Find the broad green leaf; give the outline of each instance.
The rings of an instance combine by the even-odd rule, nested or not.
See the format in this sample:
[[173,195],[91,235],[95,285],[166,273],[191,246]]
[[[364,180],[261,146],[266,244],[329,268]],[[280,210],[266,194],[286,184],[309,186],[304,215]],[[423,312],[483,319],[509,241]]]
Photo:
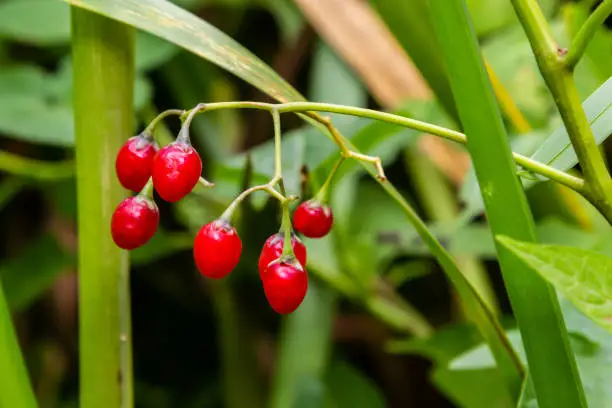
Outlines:
[[506,247],[517,257],[536,271],[563,293],[582,311],[603,327],[612,332],[612,258],[595,252],[566,246],[556,246],[526,243],[499,236],[497,240]]
[[216,64],[253,85],[279,101],[300,101],[304,98],[267,65],[253,54],[222,32],[191,13],[165,0],[63,0],[69,3],[123,22],[153,34],[178,45]]
[[65,44],[70,36],[70,20],[69,7],[55,0],[11,0],[0,3],[0,36],[25,43],[44,46],[49,45]]
[[335,361],[329,369],[326,382],[327,390],[328,408],[383,408],[387,406],[381,392],[376,386],[373,381],[368,378],[362,373],[349,364],[343,361]]
[[432,379],[435,385],[454,403],[453,406],[464,408],[515,408],[508,402],[512,400],[505,392],[503,381],[498,372],[494,368],[485,369],[456,371],[445,368],[441,368],[433,372]]
[[[72,77],[70,64],[64,61],[59,71],[54,74],[50,74],[35,66],[14,66],[0,70],[0,131],[8,136],[36,143],[65,147],[71,147],[74,142],[72,100]],[[139,109],[150,100],[152,93],[151,86],[146,78],[138,74],[135,81],[135,108]]]
[[[601,408],[612,408],[612,391],[609,386],[609,380],[612,376],[612,336],[575,308],[568,299],[561,297],[560,302],[570,337],[570,342],[576,357],[589,406]],[[458,376],[475,372],[485,373],[493,367],[495,363],[487,346],[482,344],[456,357],[447,369],[454,371]],[[538,406],[531,386],[524,387],[520,408],[534,408]],[[525,363],[523,348],[520,333],[516,330],[510,330],[507,335]],[[471,386],[475,388],[481,380],[477,379]],[[491,405],[482,405],[474,408],[485,408]]]
[[60,274],[73,265],[74,260],[60,248],[54,238],[50,236],[43,236],[21,252],[18,256],[0,265],[0,277],[7,301],[11,310],[22,310],[26,308],[42,294],[55,280]]

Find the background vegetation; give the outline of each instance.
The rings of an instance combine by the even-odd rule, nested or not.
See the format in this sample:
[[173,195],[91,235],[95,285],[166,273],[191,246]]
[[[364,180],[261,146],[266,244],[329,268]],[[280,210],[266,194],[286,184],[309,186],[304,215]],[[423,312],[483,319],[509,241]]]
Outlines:
[[[194,268],[191,252],[193,235],[201,225],[217,217],[245,185],[265,182],[273,173],[272,125],[268,112],[225,110],[198,115],[192,126],[191,135],[204,160],[204,175],[218,184],[214,190],[198,190],[175,206],[159,202],[163,227],[151,242],[131,254],[131,314],[133,338],[134,404],[138,407],[427,407],[506,407],[514,404],[488,350],[472,323],[473,319],[413,227],[393,201],[359,166],[346,164],[331,198],[336,220],[332,235],[322,240],[307,240],[311,285],[307,299],[294,315],[281,319],[266,305],[255,264],[262,244],[279,226],[276,204],[257,194],[241,208],[238,225],[245,249],[238,270],[221,282],[204,281]],[[108,72],[130,66],[111,51],[99,55],[116,65],[104,71],[77,76],[76,90],[73,84],[70,6],[57,0],[0,0],[0,278],[40,407],[79,407],[79,353],[77,314],[77,218],[74,110],[81,112],[78,128],[88,130],[92,140],[107,138],[110,152],[166,108],[191,108],[199,102],[247,100],[273,102],[268,95],[215,65],[155,36],[110,25],[120,43],[135,35],[133,115],[117,126],[96,111],[106,102],[86,97],[102,84],[108,100],[125,98],[131,84]],[[178,4],[223,31],[260,58],[309,100],[381,109],[457,129],[461,113],[451,92],[451,72],[435,35],[445,16],[432,14],[425,1],[359,0],[176,0]],[[388,178],[417,210],[503,324],[522,360],[525,356],[503,284],[478,185],[464,149],[416,131],[364,119],[332,115],[335,125],[364,153],[382,157]],[[563,136],[562,122],[509,0],[469,0],[468,6],[513,150],[567,170],[577,164],[553,135]],[[577,193],[556,184],[526,182],[539,242],[570,245],[612,256],[612,232],[607,221]],[[611,407],[612,336],[586,318],[562,297],[561,306],[590,406]],[[283,115],[283,168],[287,190],[308,197],[337,157],[337,148],[318,131],[290,115]],[[578,93],[599,143],[612,133],[609,105],[612,92],[612,34],[606,26],[598,30],[575,73]],[[598,1],[541,0],[542,7],[560,45],[567,46]],[[93,161],[80,167],[78,177],[95,177],[115,155],[83,143]],[[93,184],[79,195],[80,212],[97,219],[99,186]],[[101,236],[79,267],[92,268],[107,239]],[[157,134],[165,140],[177,133],[179,123],[170,121]],[[71,25],[81,33],[95,32],[96,19]],[[521,407],[536,407],[531,389],[522,392]],[[72,44],[75,53],[94,45],[83,36]],[[102,322],[94,320],[89,337],[104,336]],[[201,50],[222,56],[225,48],[201,45]],[[2,316],[2,338],[9,338],[8,318]],[[93,353],[91,365],[113,358]],[[87,296],[98,293],[94,281]],[[2,377],[4,392],[12,383]],[[601,144],[608,158],[609,143]]]

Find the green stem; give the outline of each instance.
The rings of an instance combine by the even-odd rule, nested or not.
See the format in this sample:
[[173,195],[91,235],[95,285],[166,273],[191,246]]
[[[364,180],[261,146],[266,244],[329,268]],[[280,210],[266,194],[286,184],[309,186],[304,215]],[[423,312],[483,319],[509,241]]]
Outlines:
[[554,99],[571,141],[584,175],[585,184],[584,189],[580,193],[592,203],[605,216],[608,221],[612,223],[612,179],[609,174],[602,155],[599,149],[582,106],[575,84],[572,72],[568,68],[559,52],[557,44],[541,10],[536,0],[512,0],[514,8],[530,42],[543,77]]
[[274,177],[282,181],[282,155],[281,132],[281,128],[280,113],[275,109],[270,110],[273,119],[274,135],[274,152],[275,168]]
[[258,191],[264,191],[266,192],[281,202],[282,204],[293,199],[293,197],[286,197],[274,189],[274,186],[279,182],[279,178],[274,178],[266,184],[254,186],[244,191],[234,199],[234,200],[227,208],[221,216],[220,219],[224,219],[225,221],[230,222],[233,214],[242,201],[248,197],[251,194]]
[[[277,104],[271,104],[256,102],[240,101],[242,102],[223,102],[206,104],[205,111],[224,109],[256,109],[267,110],[276,109],[281,113],[292,112],[296,113],[303,112],[321,112],[336,113],[373,119],[417,130],[421,132],[438,136],[451,141],[465,145],[468,141],[463,133],[432,124],[384,112],[363,108],[323,103],[301,102],[293,102]],[[584,181],[578,177],[573,176],[514,152],[512,155],[517,164],[531,172],[536,173],[567,186],[581,194],[585,194]],[[357,160],[372,163],[376,158],[359,154],[347,148],[346,144],[336,133],[333,137],[345,153],[346,157],[351,157],[351,151]],[[323,118],[315,120],[327,127],[327,122]],[[369,159],[364,161],[364,156]]]
[[333,167],[324,183],[317,194],[315,200],[323,204],[328,204],[329,192],[330,186],[337,171],[342,163],[344,162],[345,158],[344,156],[341,156],[336,162]]
[[[504,126],[485,68],[476,35],[469,17],[465,0],[430,0],[436,34],[448,71],[449,77],[462,125],[468,136],[467,145],[481,190],[489,225],[493,235],[507,235],[522,241],[535,242],[534,222],[523,190],[517,177]],[[539,405],[543,408],[581,407],[585,405],[584,393],[554,289],[502,246],[497,244],[498,259],[511,305],[518,324],[525,349],[530,373],[534,382]],[[512,395],[517,396],[523,378],[513,378],[501,367]],[[551,47],[554,43],[546,33],[540,32],[542,42]],[[533,24],[545,23],[542,16],[538,16]]]
[[282,209],[282,220],[280,230],[284,235],[284,240],[283,244],[282,257],[294,257],[294,252],[292,246],[291,240],[292,236],[292,227],[290,210],[287,204],[283,202]]
[[166,118],[170,116],[177,116],[181,117],[186,111],[175,109],[170,109],[165,111],[164,111],[157,115],[149,124],[142,133],[148,137],[152,137],[158,124]]
[[584,54],[592,38],[593,38],[597,31],[601,29],[604,22],[612,13],[612,0],[604,0],[591,14],[576,34],[566,55],[564,63],[566,68],[569,70],[573,70]]
[[74,162],[70,161],[65,161],[54,163],[46,162],[20,156],[10,153],[6,151],[0,150],[0,170],[13,174],[44,181],[60,180],[72,177],[74,174]]
[[12,323],[12,320],[0,280],[0,357],[0,379],[0,407],[36,408],[37,404],[35,396],[29,380],[27,368],[23,359],[16,333]]
[[115,155],[127,137],[133,133],[133,102],[134,54],[133,49],[134,29],[117,22],[79,8],[72,8],[72,19],[77,180],[79,255],[80,408],[130,408],[133,404],[128,255],[114,244],[110,235],[110,221],[116,205],[126,196],[115,176],[114,163]]
[[[410,171],[418,195],[429,218],[436,222],[452,222],[456,219],[459,212],[459,208],[450,186],[439,171],[426,156],[415,150],[415,148],[405,150],[406,165]],[[496,297],[486,270],[476,258],[465,257],[456,257],[459,268],[478,293],[494,315],[499,315],[499,307]],[[464,307],[464,314],[469,318],[471,317]]]

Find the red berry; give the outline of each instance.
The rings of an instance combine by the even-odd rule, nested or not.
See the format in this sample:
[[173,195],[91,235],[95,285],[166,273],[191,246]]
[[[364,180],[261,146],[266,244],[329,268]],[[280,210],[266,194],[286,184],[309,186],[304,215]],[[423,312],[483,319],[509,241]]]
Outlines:
[[308,279],[306,271],[297,262],[293,263],[289,262],[279,261],[271,264],[264,273],[263,286],[266,297],[271,307],[279,314],[289,314],[296,310],[306,296],[308,285]]
[[157,230],[159,222],[159,212],[156,204],[151,200],[142,196],[136,196],[127,198],[120,203],[113,214],[111,222],[111,232],[113,240],[118,247],[129,250],[134,249],[143,245],[151,239]]
[[328,234],[333,224],[333,214],[331,208],[326,205],[310,200],[300,204],[294,213],[293,218],[293,222],[294,228],[305,236],[311,238],[320,238]]
[[137,192],[141,191],[151,176],[153,164],[157,149],[153,141],[140,135],[131,138],[125,143],[119,151],[117,156],[115,165],[117,176],[122,186],[127,189]]
[[196,265],[202,275],[210,278],[217,279],[223,278],[227,275],[235,268],[239,261],[242,249],[242,243],[236,231],[230,224],[223,220],[216,220],[203,226],[198,233],[195,239],[193,252]]
[[181,141],[176,141],[161,149],[157,154],[154,161],[152,171],[153,183],[161,198],[169,202],[174,202],[178,201],[190,193],[197,183],[200,177],[202,170],[202,162],[196,150],[188,143]]
[[[259,258],[258,267],[260,275],[260,278],[263,278],[263,274],[269,264],[280,257],[282,253],[284,244],[284,233],[278,233],[271,236],[266,240]],[[307,255],[306,248],[300,239],[296,235],[292,234],[291,242],[294,253],[297,259],[304,268],[306,265]]]

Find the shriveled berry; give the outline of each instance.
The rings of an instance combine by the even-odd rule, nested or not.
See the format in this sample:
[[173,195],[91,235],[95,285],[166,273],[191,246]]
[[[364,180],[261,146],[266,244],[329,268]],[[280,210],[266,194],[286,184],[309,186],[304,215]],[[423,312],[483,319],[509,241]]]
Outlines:
[[189,143],[181,141],[176,141],[160,149],[156,156],[153,165],[152,174],[154,187],[159,194],[161,198],[169,202],[177,202],[191,192],[197,183],[201,175],[202,169],[202,162],[197,152]]
[[193,251],[196,265],[201,274],[209,278],[218,279],[225,277],[235,268],[239,261],[242,249],[242,243],[236,231],[230,224],[223,220],[216,220],[203,226],[198,233],[195,239]]
[[117,176],[122,186],[127,189],[137,192],[141,191],[151,176],[153,164],[157,149],[153,141],[140,135],[131,138],[122,146],[117,155],[115,165]]
[[111,222],[111,232],[113,240],[118,247],[129,250],[134,249],[143,245],[151,239],[157,230],[159,222],[159,212],[156,204],[151,200],[142,196],[136,196],[127,198],[120,203],[113,214]]
[[294,228],[305,236],[311,238],[320,238],[328,234],[333,224],[333,214],[331,208],[328,206],[311,200],[301,203],[295,211],[293,217],[293,224]]
[[263,286],[266,297],[273,310],[280,314],[289,314],[296,310],[302,302],[306,295],[308,287],[308,277],[306,272],[297,262],[293,263],[289,262],[279,261],[271,264],[264,273]]
[[[263,280],[263,274],[269,264],[279,258],[283,252],[284,240],[284,233],[276,233],[268,238],[265,242],[260,255],[258,265],[260,276]],[[292,234],[291,243],[295,256],[302,266],[305,268],[307,259],[307,255],[306,248],[300,239],[294,234]]]

